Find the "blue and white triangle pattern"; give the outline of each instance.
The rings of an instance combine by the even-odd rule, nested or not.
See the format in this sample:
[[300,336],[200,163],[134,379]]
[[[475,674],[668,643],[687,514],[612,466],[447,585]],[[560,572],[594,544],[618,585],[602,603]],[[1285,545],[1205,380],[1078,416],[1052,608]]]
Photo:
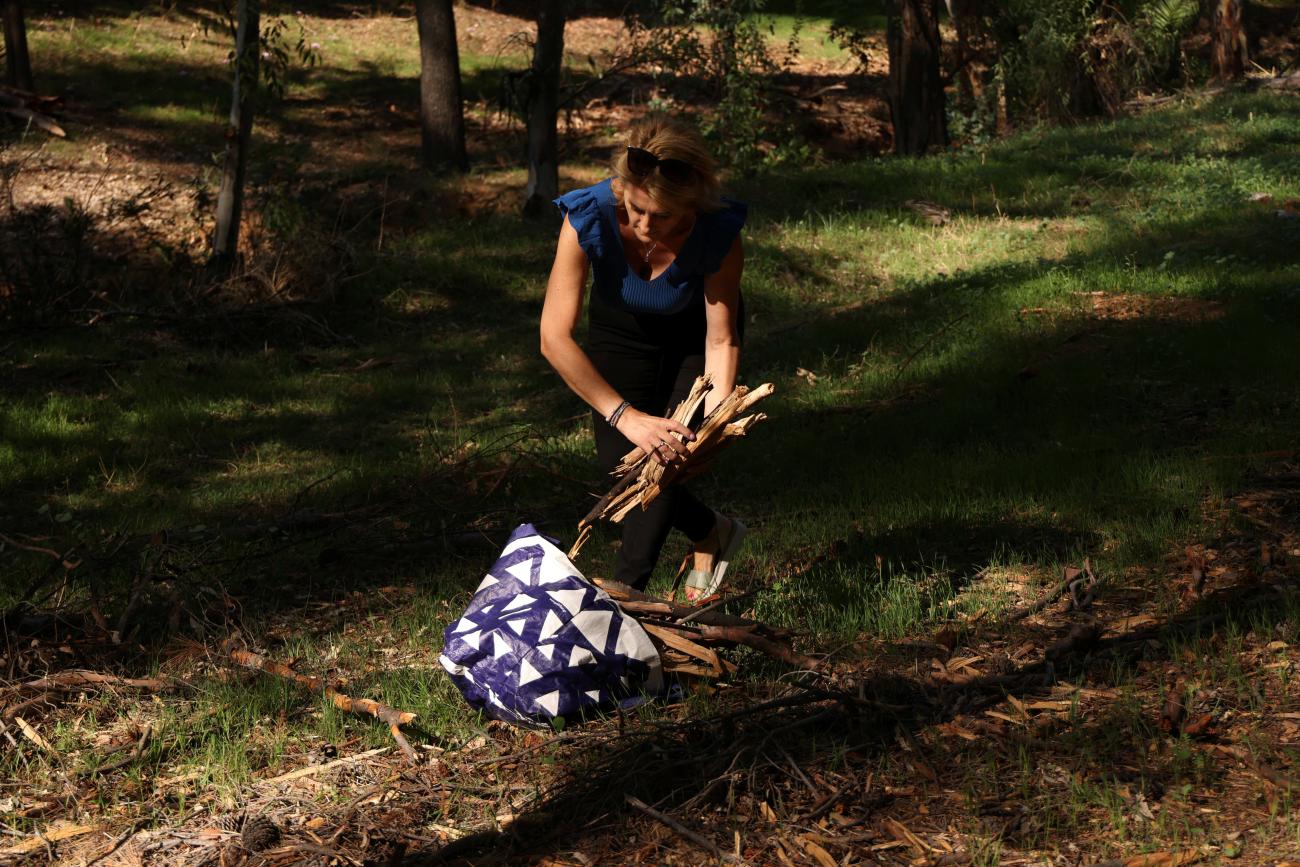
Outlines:
[[533,526],[525,523],[515,530],[502,553],[480,585],[463,616],[446,629],[440,661],[469,703],[496,718],[529,725],[599,707],[631,707],[663,692],[662,662],[641,625],[623,614],[606,593],[588,582],[551,539],[539,535]]

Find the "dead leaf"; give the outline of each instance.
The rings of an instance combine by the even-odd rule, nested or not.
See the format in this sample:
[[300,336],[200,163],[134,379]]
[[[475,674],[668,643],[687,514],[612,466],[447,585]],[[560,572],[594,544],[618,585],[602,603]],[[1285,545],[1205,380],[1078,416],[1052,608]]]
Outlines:
[[1213,721],[1213,715],[1209,713],[1204,713],[1186,723],[1181,729],[1181,733],[1191,737],[1198,737],[1208,733]]
[[21,716],[16,716],[14,720],[25,737],[41,749],[52,752],[52,749],[48,742],[40,735],[38,731]]

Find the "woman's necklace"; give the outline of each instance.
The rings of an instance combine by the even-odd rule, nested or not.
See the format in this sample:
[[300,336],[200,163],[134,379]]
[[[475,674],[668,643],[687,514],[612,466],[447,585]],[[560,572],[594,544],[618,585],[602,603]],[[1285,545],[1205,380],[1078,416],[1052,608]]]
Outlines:
[[654,241],[644,253],[642,265],[639,270],[641,278],[645,280],[649,279],[652,272],[652,268],[650,264],[650,257],[659,245],[659,241]]

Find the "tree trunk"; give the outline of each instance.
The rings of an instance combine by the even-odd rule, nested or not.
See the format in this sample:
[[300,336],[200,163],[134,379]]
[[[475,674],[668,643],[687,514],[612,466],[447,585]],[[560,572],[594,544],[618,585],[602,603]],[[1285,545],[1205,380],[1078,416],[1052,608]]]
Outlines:
[[230,119],[226,134],[226,146],[222,180],[217,203],[217,223],[214,241],[213,264],[224,270],[232,268],[236,260],[248,150],[254,116],[254,98],[258,87],[259,31],[259,0],[238,0],[235,60],[233,64],[233,89]]
[[560,74],[564,42],[565,0],[539,0],[537,18],[538,31],[527,91],[527,154],[528,178],[523,211],[528,217],[542,214],[548,203],[558,195],[557,118]]
[[35,92],[28,50],[24,15],[21,0],[3,0],[4,40],[6,55],[6,81],[11,87],[30,92]]
[[468,167],[466,150],[458,50],[452,0],[415,0],[421,63],[420,90],[422,149],[425,166],[431,169],[450,168],[464,172]]
[[983,100],[983,84],[977,67],[977,51],[974,44],[979,40],[980,27],[979,0],[945,0],[956,36],[955,71],[959,103],[965,111],[972,112],[978,109]]
[[1244,0],[1212,0],[1212,54],[1211,65],[1214,78],[1221,80],[1237,80],[1244,76],[1248,56],[1246,35],[1243,22]]
[[946,146],[947,140],[944,95],[940,70],[940,41],[935,0],[892,0],[887,31],[889,55],[889,85],[895,152],[901,155],[923,154],[932,148]]

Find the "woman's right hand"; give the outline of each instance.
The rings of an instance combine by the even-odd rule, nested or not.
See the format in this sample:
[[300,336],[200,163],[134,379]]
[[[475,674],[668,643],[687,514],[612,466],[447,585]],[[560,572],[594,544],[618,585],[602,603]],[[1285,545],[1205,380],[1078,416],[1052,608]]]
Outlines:
[[681,437],[693,442],[695,434],[685,425],[672,419],[655,416],[628,407],[619,418],[616,429],[635,445],[663,466],[684,459],[689,452]]

